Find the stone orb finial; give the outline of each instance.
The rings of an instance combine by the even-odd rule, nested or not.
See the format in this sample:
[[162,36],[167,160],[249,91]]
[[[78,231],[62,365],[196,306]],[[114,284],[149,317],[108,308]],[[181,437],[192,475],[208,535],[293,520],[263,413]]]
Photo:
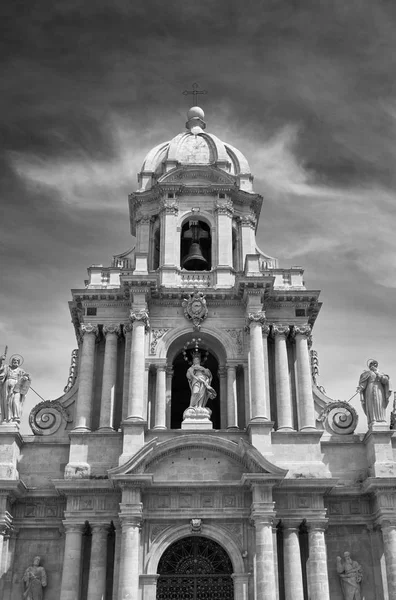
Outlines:
[[195,106],[189,109],[187,113],[187,118],[188,120],[192,119],[197,118],[201,119],[203,122],[205,116],[204,112],[201,107]]

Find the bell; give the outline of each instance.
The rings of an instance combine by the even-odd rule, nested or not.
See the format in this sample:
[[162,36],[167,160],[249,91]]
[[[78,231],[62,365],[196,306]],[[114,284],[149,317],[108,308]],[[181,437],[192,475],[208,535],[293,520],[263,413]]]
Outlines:
[[188,270],[204,270],[207,265],[207,260],[203,257],[201,248],[199,242],[192,242],[187,256],[183,260],[182,267]]

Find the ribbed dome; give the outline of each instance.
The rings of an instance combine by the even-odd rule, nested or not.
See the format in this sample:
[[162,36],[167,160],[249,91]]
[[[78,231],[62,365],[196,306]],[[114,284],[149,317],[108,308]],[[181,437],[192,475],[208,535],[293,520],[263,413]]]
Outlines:
[[215,166],[236,177],[243,176],[250,178],[250,168],[247,160],[241,152],[229,144],[221,141],[218,137],[204,131],[206,126],[203,120],[204,114],[201,108],[193,107],[188,112],[187,131],[179,134],[170,141],[160,144],[152,149],[147,155],[143,163],[139,179],[145,189],[151,187],[148,180],[149,174],[155,179],[174,168],[185,165],[207,165]]

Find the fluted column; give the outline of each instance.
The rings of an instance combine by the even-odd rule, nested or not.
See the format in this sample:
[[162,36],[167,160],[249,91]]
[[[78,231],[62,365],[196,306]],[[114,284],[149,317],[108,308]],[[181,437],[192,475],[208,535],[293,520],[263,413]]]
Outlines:
[[91,553],[89,569],[89,574],[87,600],[101,600],[105,597],[106,585],[107,548],[108,532],[108,525],[100,524],[101,525],[95,524],[91,526],[92,534]]
[[172,386],[172,380],[174,372],[173,368],[169,365],[166,370],[166,424],[167,428],[171,429],[171,406]]
[[303,326],[295,326],[293,332],[295,338],[296,348],[296,358],[298,390],[298,420],[299,430],[315,428],[315,417],[310,359],[308,345],[308,339],[312,330],[308,324]]
[[286,338],[290,330],[289,326],[279,325],[274,325],[272,331],[275,338],[275,374],[276,384],[277,412],[278,430],[293,430],[293,419],[292,402],[289,377],[289,371]]
[[285,592],[285,600],[304,600],[302,573],[302,569],[299,542],[299,529],[297,524],[285,524],[284,531],[284,570]]
[[78,393],[76,409],[76,422],[75,429],[86,431],[90,431],[91,423],[92,406],[93,384],[93,379],[95,356],[95,347],[96,337],[98,333],[98,327],[88,324],[82,324],[80,330],[82,336],[83,336],[81,357],[79,379]]
[[237,401],[236,373],[236,365],[227,365],[227,429],[238,429]]
[[396,523],[385,520],[381,524],[383,539],[385,560],[388,588],[389,600],[396,600]]
[[226,429],[227,425],[227,380],[227,370],[225,366],[220,366],[218,371],[220,392],[220,425],[221,429]]
[[157,365],[156,382],[155,410],[155,422],[154,429],[166,429],[166,364],[161,365]]
[[130,357],[130,372],[129,393],[128,414],[127,418],[140,421],[145,421],[146,417],[144,390],[145,360],[145,332],[149,325],[148,314],[144,309],[138,312],[131,312],[130,319],[133,324],[131,350]]
[[138,598],[139,582],[139,561],[140,539],[140,519],[128,518],[121,518],[122,525],[120,562],[119,573],[119,577],[118,598],[123,599],[129,599],[133,600]]
[[60,600],[75,600],[79,598],[81,560],[82,542],[82,538],[83,524],[72,524],[64,523],[65,531],[65,547],[63,565],[61,589],[60,596]]
[[117,367],[117,348],[118,336],[120,333],[120,327],[117,325],[105,325],[103,328],[103,333],[105,337],[105,348],[103,372],[99,430],[113,430],[113,425],[115,398],[116,379]]
[[274,565],[274,551],[272,529],[272,517],[260,517],[254,520],[256,535],[256,583],[257,597],[261,600],[276,600],[276,585]]
[[309,596],[310,600],[330,600],[327,563],[327,553],[325,541],[325,530],[328,523],[308,523],[309,557],[307,565],[307,575]]
[[250,333],[250,369],[251,391],[251,420],[264,419],[269,421],[269,415],[267,411],[266,389],[264,363],[262,328],[265,321],[265,314],[262,310],[255,313],[249,313],[247,320]]

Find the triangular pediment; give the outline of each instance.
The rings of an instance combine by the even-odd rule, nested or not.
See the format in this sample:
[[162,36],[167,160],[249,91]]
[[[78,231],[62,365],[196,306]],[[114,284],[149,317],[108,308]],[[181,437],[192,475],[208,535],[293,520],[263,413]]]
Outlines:
[[267,459],[252,445],[241,439],[238,443],[215,436],[200,434],[179,436],[160,443],[157,438],[149,442],[126,463],[109,471],[109,477],[116,480],[126,476],[152,476],[154,482],[177,481],[240,481],[242,475],[251,474],[265,475],[279,479],[284,477],[287,471],[276,466]]
[[234,186],[236,182],[236,178],[214,166],[209,166],[205,165],[199,166],[195,165],[191,167],[178,167],[161,176],[158,180],[158,184],[175,184],[197,186],[208,186],[213,185]]

